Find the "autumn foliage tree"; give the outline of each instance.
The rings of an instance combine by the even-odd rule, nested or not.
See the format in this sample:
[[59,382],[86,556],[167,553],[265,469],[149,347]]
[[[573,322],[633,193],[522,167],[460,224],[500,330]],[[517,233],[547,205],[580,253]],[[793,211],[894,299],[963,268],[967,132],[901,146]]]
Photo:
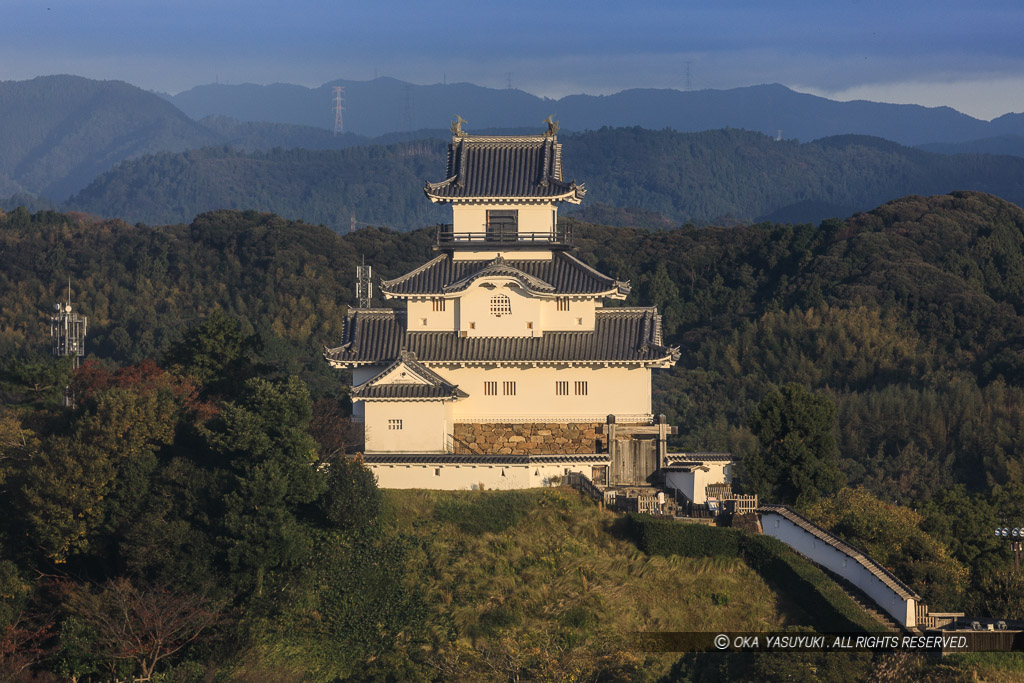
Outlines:
[[158,664],[194,641],[207,629],[216,623],[219,609],[202,595],[180,592],[157,586],[139,587],[126,577],[117,577],[97,586],[86,584],[67,584],[64,588],[65,594],[64,605],[68,612],[80,620],[92,635],[92,654],[109,661],[129,661],[139,680],[151,680]]

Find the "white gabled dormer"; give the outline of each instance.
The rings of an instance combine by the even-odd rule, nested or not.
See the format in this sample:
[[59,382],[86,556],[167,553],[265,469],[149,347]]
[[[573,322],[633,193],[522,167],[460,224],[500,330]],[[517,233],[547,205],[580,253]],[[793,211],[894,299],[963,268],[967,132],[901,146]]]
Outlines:
[[457,332],[463,337],[536,337],[548,332],[592,332],[595,328],[595,315],[603,298],[624,299],[629,293],[629,284],[603,275],[562,250],[554,250],[548,260],[520,259],[518,252],[511,252],[512,260],[499,255],[489,259],[455,260],[450,252],[441,255],[407,275],[381,283],[380,290],[386,298],[405,298],[407,302],[409,332]]

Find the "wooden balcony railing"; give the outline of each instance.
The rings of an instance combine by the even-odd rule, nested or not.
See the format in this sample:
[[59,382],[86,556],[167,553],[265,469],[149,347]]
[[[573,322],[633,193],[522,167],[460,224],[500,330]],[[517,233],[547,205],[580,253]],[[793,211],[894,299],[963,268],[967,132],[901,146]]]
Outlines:
[[567,247],[572,245],[572,230],[567,226],[562,226],[546,231],[522,231],[513,223],[500,223],[483,226],[481,231],[454,231],[452,224],[438,225],[435,230],[435,248],[478,248],[492,246],[499,247],[525,248],[543,246]]

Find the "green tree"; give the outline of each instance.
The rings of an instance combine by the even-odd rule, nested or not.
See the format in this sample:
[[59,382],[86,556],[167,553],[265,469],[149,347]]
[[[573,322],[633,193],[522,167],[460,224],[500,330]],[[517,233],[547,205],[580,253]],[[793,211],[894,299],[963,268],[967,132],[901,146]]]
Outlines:
[[181,341],[170,349],[167,359],[170,364],[199,381],[207,394],[227,394],[236,393],[247,379],[255,374],[253,354],[259,346],[256,336],[244,334],[238,319],[221,311],[214,311],[200,324],[190,329]]
[[358,530],[367,527],[375,520],[380,511],[382,503],[381,493],[376,484],[376,477],[360,460],[339,454],[327,461],[328,472],[326,488],[321,498],[321,506],[325,516],[330,523],[340,529]]
[[846,488],[818,502],[805,511],[809,518],[865,552],[888,568],[922,595],[935,611],[959,609],[967,585],[969,572],[963,564],[953,557],[942,541],[922,529],[923,515],[909,508],[887,503],[873,496],[863,488]]
[[37,549],[51,561],[61,563],[71,554],[88,550],[91,532],[103,521],[104,501],[116,471],[111,455],[98,448],[67,437],[56,437],[49,440],[29,458],[18,482],[16,507],[25,524],[21,528],[26,546]]
[[977,590],[970,595],[967,607],[974,614],[1004,619],[1024,620],[1024,575],[1008,568],[995,571],[982,578],[978,583]]
[[231,566],[257,595],[262,594],[264,576],[268,570],[296,563],[308,555],[312,544],[309,530],[300,517],[302,507],[317,500],[325,486],[324,476],[314,467],[318,461],[316,443],[308,432],[312,409],[308,389],[296,377],[277,383],[256,378],[248,381],[241,401],[224,404],[220,423],[211,437],[215,448],[227,458],[234,475],[234,481],[225,497],[224,538]]
[[790,383],[768,393],[760,403],[750,419],[750,429],[760,442],[760,450],[746,460],[745,467],[749,483],[766,502],[802,505],[812,502],[841,488],[845,480],[838,466],[838,452],[835,436],[837,410],[829,397],[811,391],[802,385]]

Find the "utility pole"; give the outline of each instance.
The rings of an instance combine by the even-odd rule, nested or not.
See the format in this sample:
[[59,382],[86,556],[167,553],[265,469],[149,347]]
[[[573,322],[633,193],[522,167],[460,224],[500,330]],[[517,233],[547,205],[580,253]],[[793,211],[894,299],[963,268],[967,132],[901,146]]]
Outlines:
[[1016,527],[1011,529],[1007,527],[996,527],[995,534],[997,538],[1003,538],[1009,540],[1011,545],[1011,550],[1014,554],[1015,573],[1020,574],[1020,564],[1021,554],[1024,549],[1022,539],[1024,539],[1024,528]]

